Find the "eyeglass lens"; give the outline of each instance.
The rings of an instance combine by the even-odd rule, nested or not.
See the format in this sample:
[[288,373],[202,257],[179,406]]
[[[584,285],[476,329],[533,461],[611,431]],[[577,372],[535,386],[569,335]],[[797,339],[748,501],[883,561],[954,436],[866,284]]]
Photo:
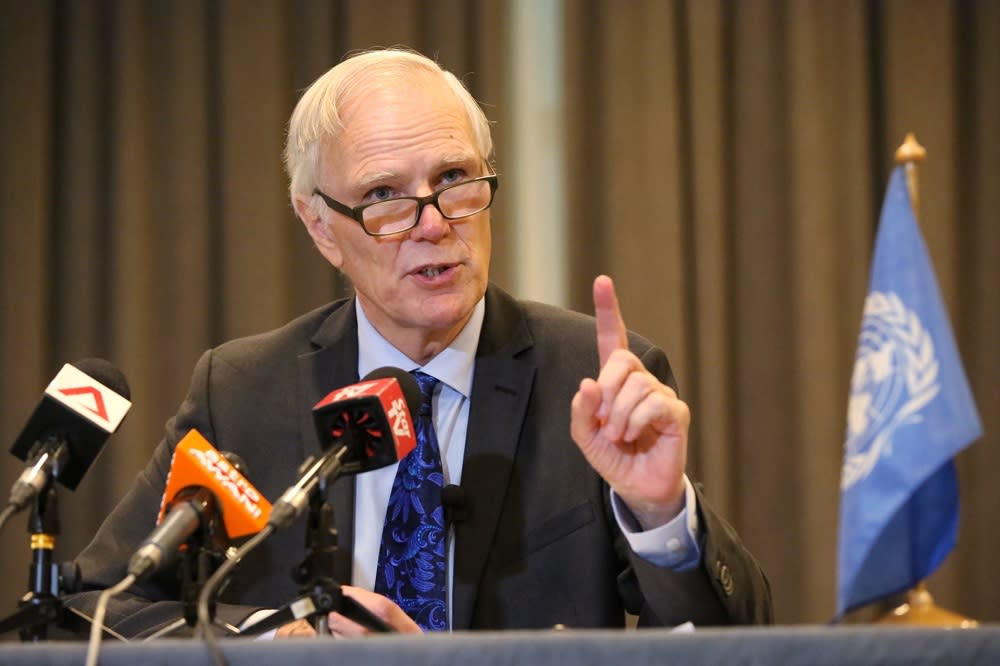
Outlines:
[[[472,181],[465,183],[461,183],[441,191],[437,201],[438,209],[445,218],[454,219],[465,217],[482,211],[489,205],[491,196],[490,184],[486,181]],[[385,234],[403,230],[417,225],[417,201],[410,199],[399,199],[376,203],[365,208],[363,212],[364,224],[369,233]]]

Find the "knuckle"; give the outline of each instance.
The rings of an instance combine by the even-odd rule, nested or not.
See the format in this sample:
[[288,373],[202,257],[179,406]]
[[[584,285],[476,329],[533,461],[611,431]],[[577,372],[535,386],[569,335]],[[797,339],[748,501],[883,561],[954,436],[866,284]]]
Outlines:
[[382,619],[387,619],[392,610],[395,606],[395,604],[385,597],[380,595],[375,595],[372,599],[366,601],[366,605],[370,611]]
[[633,355],[627,348],[618,348],[613,351],[610,356],[610,359],[618,363],[627,363]]

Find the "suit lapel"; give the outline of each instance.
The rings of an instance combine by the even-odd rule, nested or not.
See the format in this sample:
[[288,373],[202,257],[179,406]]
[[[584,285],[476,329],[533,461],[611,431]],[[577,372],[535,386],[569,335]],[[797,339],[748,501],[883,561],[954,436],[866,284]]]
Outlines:
[[[299,399],[298,404],[302,405],[299,415],[300,440],[305,443],[306,456],[320,453],[320,445],[312,414],[312,406],[334,389],[357,382],[358,349],[357,342],[357,323],[354,298],[340,303],[320,327],[311,341],[315,350],[298,356],[299,380]],[[338,534],[338,548],[344,556],[337,558],[334,575],[338,583],[347,584],[351,582],[351,565],[354,541],[354,475],[338,479],[332,486],[328,496],[334,510],[335,524]]]
[[457,630],[469,629],[478,587],[494,537],[511,474],[519,436],[527,407],[535,372],[534,364],[516,356],[533,344],[521,311],[514,299],[492,284],[487,291],[485,317],[477,352],[461,485],[465,489],[468,519],[456,526],[452,611],[452,627]]

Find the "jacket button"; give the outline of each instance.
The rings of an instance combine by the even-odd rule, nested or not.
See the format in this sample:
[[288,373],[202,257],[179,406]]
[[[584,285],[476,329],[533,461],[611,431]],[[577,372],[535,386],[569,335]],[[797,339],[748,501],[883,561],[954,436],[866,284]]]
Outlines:
[[734,589],[734,584],[731,573],[728,566],[717,560],[716,563],[717,579],[721,585],[724,593],[727,597],[732,596]]

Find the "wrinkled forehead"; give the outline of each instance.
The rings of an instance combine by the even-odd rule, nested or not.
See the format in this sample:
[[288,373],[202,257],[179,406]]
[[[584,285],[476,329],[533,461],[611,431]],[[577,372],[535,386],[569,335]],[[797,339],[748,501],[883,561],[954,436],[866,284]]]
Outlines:
[[382,145],[387,151],[397,147],[389,139],[406,142],[410,138],[417,139],[429,135],[439,137],[445,135],[451,139],[449,152],[454,152],[454,144],[460,144],[468,151],[478,156],[480,152],[473,127],[464,103],[441,76],[429,71],[412,69],[408,71],[380,71],[355,83],[343,97],[340,106],[340,121],[338,129],[329,139],[327,145],[335,150],[348,145],[369,144]]
[[405,77],[371,77],[356,85],[341,109],[338,130],[321,141],[316,159],[317,183],[335,196],[355,198],[375,184],[391,184],[406,189],[404,183],[452,168],[459,168],[471,173],[478,171],[485,161],[466,108],[448,83],[430,73],[419,72]]

